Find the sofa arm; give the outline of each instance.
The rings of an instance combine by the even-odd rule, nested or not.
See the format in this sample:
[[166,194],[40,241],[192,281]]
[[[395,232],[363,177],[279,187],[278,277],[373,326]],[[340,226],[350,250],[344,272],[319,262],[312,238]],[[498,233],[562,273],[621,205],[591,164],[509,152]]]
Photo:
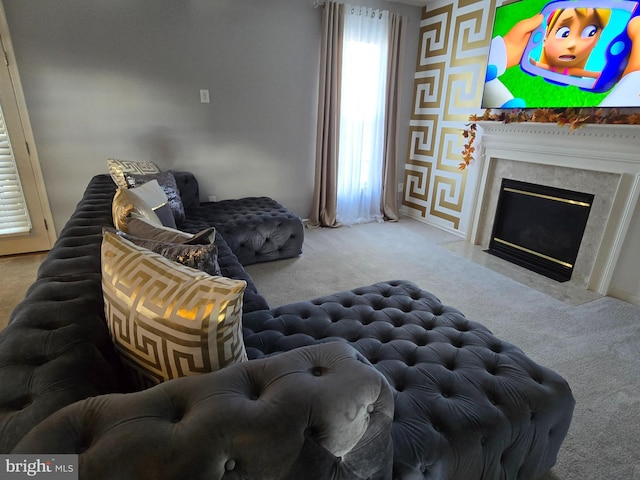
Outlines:
[[36,427],[18,444],[13,453],[79,454],[79,478],[106,479],[219,479],[226,478],[259,479],[391,479],[393,455],[391,432],[394,405],[391,390],[386,381],[357,351],[344,342],[332,342],[301,348],[266,358],[241,363],[210,374],[173,380],[144,391],[130,394],[110,394],[87,399],[64,408]]
[[180,195],[185,211],[188,211],[198,207],[200,205],[199,190],[199,185],[195,176],[191,172],[171,171],[176,180],[176,183],[180,192]]

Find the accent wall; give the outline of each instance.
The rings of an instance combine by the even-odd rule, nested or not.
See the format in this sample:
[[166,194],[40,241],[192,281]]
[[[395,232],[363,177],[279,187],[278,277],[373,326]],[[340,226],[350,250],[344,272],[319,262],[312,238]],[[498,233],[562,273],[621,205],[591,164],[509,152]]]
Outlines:
[[475,188],[477,174],[471,165],[467,170],[459,170],[464,141],[461,133],[471,114],[479,112],[495,9],[497,0],[464,1],[432,1],[423,9],[414,83],[413,100],[403,185],[402,213],[465,237],[470,222],[471,206],[464,198]]

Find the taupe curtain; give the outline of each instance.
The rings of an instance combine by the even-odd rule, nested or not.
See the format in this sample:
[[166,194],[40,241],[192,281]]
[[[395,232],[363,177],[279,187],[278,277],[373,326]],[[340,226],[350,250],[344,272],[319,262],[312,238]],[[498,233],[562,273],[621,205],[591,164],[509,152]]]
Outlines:
[[390,12],[389,17],[390,22],[387,82],[386,112],[385,125],[385,144],[383,162],[383,180],[381,204],[381,211],[387,221],[398,221],[399,215],[397,193],[397,164],[398,148],[397,141],[399,136],[398,127],[398,115],[400,99],[400,79],[402,68],[402,53],[404,49],[404,44],[406,25],[406,20],[396,13]]
[[[340,87],[345,5],[330,1],[325,4],[323,18],[323,39],[321,55],[315,179],[312,209],[308,223],[308,227],[336,227],[340,226],[336,219],[338,158],[340,126]],[[385,131],[385,144],[383,164],[383,186],[380,204],[385,220],[397,221],[399,217],[397,195],[398,113],[400,90],[400,80],[406,25],[406,20],[398,14],[390,12],[389,44]]]
[[312,210],[307,226],[314,227],[318,226],[333,227],[339,226],[336,220],[337,188],[337,172],[339,145],[340,121],[340,87],[344,17],[345,5],[327,1],[324,8],[323,19],[323,43],[321,49],[321,55],[316,155],[315,181]]

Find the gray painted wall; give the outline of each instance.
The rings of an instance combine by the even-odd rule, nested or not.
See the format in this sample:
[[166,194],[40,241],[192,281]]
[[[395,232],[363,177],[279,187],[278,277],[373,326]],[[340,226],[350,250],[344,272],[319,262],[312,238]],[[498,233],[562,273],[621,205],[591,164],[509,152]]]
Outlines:
[[[221,199],[264,195],[273,197],[305,218],[309,215],[313,188],[318,76],[322,13],[308,0],[3,0],[56,229],[60,230],[73,211],[92,175],[106,172],[106,159],[110,157],[137,161],[152,160],[164,169],[191,170],[200,181],[202,201],[212,194]],[[421,8],[381,0],[359,0],[359,4],[389,9],[409,16],[401,118],[400,156],[398,170],[400,180],[406,151]],[[199,89],[210,90],[210,104],[200,104]]]

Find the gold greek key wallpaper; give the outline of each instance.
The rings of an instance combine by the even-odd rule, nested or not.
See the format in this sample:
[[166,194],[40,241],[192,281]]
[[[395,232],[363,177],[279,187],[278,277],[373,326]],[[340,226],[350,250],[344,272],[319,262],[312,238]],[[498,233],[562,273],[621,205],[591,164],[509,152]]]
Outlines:
[[461,153],[463,144],[462,130],[470,115],[480,110],[481,100],[496,0],[435,1],[423,9],[413,94],[413,103],[408,146],[404,175],[402,206],[404,213],[429,223],[465,234],[468,220],[465,216],[464,201],[468,183],[469,169],[460,172],[458,166],[462,159]]

